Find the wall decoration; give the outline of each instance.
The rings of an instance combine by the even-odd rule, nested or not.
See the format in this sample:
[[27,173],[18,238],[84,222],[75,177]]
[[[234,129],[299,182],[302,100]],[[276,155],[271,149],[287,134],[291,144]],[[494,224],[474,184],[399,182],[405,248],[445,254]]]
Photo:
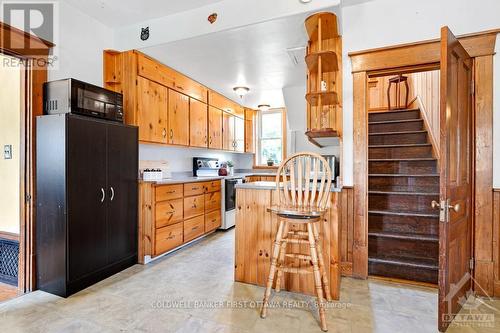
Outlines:
[[210,23],[211,24],[215,23],[217,19],[218,14],[216,13],[212,13],[212,14],[208,16],[208,20]]
[[142,41],[145,41],[149,39],[150,35],[149,27],[144,27],[146,28],[141,28],[141,32],[140,37]]

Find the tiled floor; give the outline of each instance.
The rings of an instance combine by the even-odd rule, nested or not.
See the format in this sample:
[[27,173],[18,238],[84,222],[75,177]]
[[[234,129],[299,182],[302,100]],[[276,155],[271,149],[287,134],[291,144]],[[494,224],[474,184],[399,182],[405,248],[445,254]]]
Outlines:
[[[38,291],[0,304],[0,332],[223,332],[320,332],[315,311],[306,308],[284,309],[270,309],[267,320],[260,319],[255,302],[262,300],[263,288],[233,282],[234,231],[217,233],[187,248],[146,266],[137,265],[87,289],[67,299],[63,299]],[[329,332],[361,333],[366,332],[392,332],[417,333],[436,332],[436,290],[405,286],[372,280],[366,281],[344,278],[342,282],[341,302],[331,303],[338,308],[327,309]],[[492,309],[482,305],[477,308],[472,303],[468,311],[495,313],[497,317],[496,328],[478,329],[469,327],[451,328],[448,332],[500,332],[499,301],[488,301],[486,305],[497,307]],[[296,306],[313,299],[283,292],[273,298],[274,301],[292,300]]]
[[0,303],[11,299],[16,297],[18,294],[17,288],[8,284],[0,283]]

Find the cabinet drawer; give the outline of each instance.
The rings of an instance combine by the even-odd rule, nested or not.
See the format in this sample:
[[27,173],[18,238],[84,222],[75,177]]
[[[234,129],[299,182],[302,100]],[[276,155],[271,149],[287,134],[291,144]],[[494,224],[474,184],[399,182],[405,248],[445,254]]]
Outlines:
[[167,185],[157,186],[156,189],[156,200],[157,202],[162,201],[175,199],[182,198],[183,196],[183,186],[182,184],[179,184],[175,185]]
[[180,73],[176,72],[175,75],[175,79],[173,84],[174,86],[173,88],[178,91],[202,102],[207,103],[208,95],[208,89],[202,85],[195,81],[187,77]]
[[176,199],[178,200],[165,201],[156,203],[155,212],[155,224],[156,228],[164,227],[165,226],[174,224],[183,220],[183,199]]
[[184,196],[190,196],[199,195],[204,193],[204,183],[199,182],[197,183],[190,183],[184,184]]
[[204,217],[203,215],[184,221],[184,242],[188,242],[204,234]]
[[202,195],[184,198],[184,218],[187,219],[204,214],[204,196],[202,193]]
[[209,212],[221,208],[221,193],[219,190],[218,192],[214,192],[205,194],[205,211]]
[[215,192],[216,191],[220,191],[221,189],[221,182],[220,180],[216,180],[216,181],[207,182],[203,184],[203,185],[205,189],[205,193]]
[[155,237],[155,256],[159,255],[183,244],[183,222],[172,225],[164,227],[156,230]]
[[220,210],[218,210],[206,214],[205,217],[205,232],[209,232],[218,228],[221,226],[221,214]]
[[176,76],[176,72],[170,68],[161,64],[155,60],[151,59],[147,57],[142,54],[138,54],[138,59],[137,57],[138,65],[138,75],[168,87],[174,87]]

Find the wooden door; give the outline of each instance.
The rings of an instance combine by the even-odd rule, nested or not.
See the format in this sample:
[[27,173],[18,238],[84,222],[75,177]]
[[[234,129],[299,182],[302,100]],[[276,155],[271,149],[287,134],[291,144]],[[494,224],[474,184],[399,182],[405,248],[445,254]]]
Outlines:
[[235,151],[240,152],[244,152],[245,150],[245,120],[241,118],[238,117],[234,117],[234,121],[235,125],[234,130],[234,137],[235,137],[234,141]]
[[167,88],[159,84],[142,77],[137,77],[138,89],[138,114],[139,140],[143,141],[159,143],[167,143]]
[[223,112],[223,126],[222,124],[223,132],[223,149],[226,150],[234,151],[235,149],[235,122],[234,118],[235,118],[233,115],[226,112]]
[[208,144],[208,109],[206,104],[202,102],[198,101],[194,99],[190,99],[190,146],[207,148]]
[[107,171],[108,169],[107,193],[106,198],[108,202],[107,223],[108,264],[112,264],[137,254],[137,238],[138,190],[137,176],[138,164],[138,153],[137,128],[128,126],[109,124],[107,135]]
[[441,29],[441,94],[440,117],[440,190],[439,291],[439,331],[445,331],[454,315],[460,311],[462,300],[472,288],[472,275],[470,263],[472,256],[472,171],[472,60],[464,48],[446,26]]
[[107,263],[106,214],[108,202],[107,182],[106,139],[107,125],[100,121],[78,117],[68,117],[67,132],[68,137],[67,148],[67,177],[66,182],[67,186],[68,240],[67,245],[68,255],[68,282],[76,281],[105,267]]
[[245,120],[245,152],[250,153],[255,153],[254,146],[254,129],[253,131],[254,125],[253,120]]
[[222,149],[223,144],[222,143],[222,111],[214,107],[209,106],[209,126],[208,124],[209,136],[208,140],[209,142],[209,148],[216,149]]
[[189,145],[189,97],[170,89],[168,91],[168,143],[178,145],[182,145],[186,146]]

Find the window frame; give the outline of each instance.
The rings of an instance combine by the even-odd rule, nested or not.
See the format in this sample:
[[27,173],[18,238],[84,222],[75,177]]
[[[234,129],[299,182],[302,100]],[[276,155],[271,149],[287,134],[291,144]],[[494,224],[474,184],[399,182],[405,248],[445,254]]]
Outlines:
[[[267,111],[261,111],[257,112],[256,141],[256,149],[254,159],[254,168],[268,168],[273,169],[278,168],[279,165],[275,165],[271,167],[267,166],[267,161],[261,161],[261,155],[262,140],[272,140],[281,139],[281,161],[283,161],[286,155],[286,109],[282,108],[276,108],[274,109],[270,109]],[[272,114],[281,113],[281,137],[271,138],[262,139],[262,116],[265,114]]]

